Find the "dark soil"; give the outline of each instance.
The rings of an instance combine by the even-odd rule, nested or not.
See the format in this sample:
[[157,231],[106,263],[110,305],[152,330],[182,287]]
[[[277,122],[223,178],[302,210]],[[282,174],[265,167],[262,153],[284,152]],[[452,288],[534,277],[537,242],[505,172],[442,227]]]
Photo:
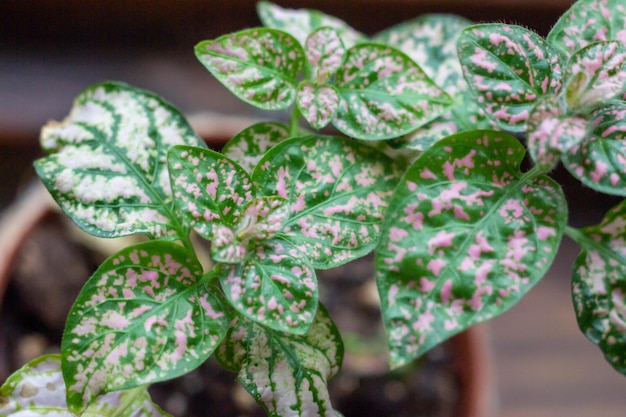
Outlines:
[[[347,350],[342,372],[330,382],[332,404],[347,417],[391,416],[404,417],[445,417],[458,415],[456,404],[459,382],[454,359],[446,343],[409,369],[388,373],[386,369],[384,338],[373,275],[373,258],[368,257],[343,267],[318,273],[321,297],[342,332]],[[33,232],[19,253],[0,313],[0,382],[30,359],[45,353],[58,352],[66,314],[82,285],[103,259],[103,255],[96,253],[68,236],[67,225],[56,216],[51,216],[44,224]],[[154,400],[166,410],[178,417],[247,417],[266,416],[264,412],[235,380],[236,375],[221,369],[213,358],[196,370],[175,380],[155,384],[151,388]]]

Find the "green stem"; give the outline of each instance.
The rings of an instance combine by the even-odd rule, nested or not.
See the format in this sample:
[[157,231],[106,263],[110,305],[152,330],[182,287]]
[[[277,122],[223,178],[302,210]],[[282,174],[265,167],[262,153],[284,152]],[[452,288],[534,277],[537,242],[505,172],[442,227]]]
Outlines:
[[294,108],[291,115],[290,128],[290,137],[294,137],[298,136],[299,132],[299,122],[301,114],[297,106],[298,105],[294,105]]
[[580,246],[582,241],[585,239],[585,235],[578,229],[573,228],[569,226],[566,226],[564,233],[573,240]]

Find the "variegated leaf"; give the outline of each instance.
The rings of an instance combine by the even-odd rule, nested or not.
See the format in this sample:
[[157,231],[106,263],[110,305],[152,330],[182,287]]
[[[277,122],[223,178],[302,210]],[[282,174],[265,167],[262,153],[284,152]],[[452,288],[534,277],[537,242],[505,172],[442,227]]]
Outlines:
[[225,35],[213,41],[203,41],[195,47],[196,56],[209,71],[236,96],[246,102],[259,108],[270,110],[285,109],[294,102],[298,75],[304,67],[305,59],[302,47],[294,37],[285,32],[264,28],[256,28]]
[[307,81],[302,81],[298,87],[297,94],[297,105],[300,112],[313,128],[320,129],[328,125],[334,116],[339,106],[340,99],[338,92],[334,86],[327,84],[317,84]]
[[365,140],[378,140],[398,137],[418,128],[444,113],[451,104],[451,99],[443,90],[439,89],[417,64],[402,52],[393,48],[377,44],[360,44],[348,50],[345,64],[337,71],[335,81],[341,100],[333,125],[346,135]]
[[248,252],[246,258],[240,263],[232,265],[226,264],[221,265],[220,278],[225,295],[232,305],[239,313],[260,324],[269,328],[294,334],[303,334],[307,332],[314,318],[318,303],[318,285],[314,269],[299,250],[291,242],[275,239],[257,245],[253,251]]
[[449,337],[471,326],[500,314],[516,303],[544,274],[555,257],[567,217],[566,204],[562,192],[556,183],[536,170],[523,175],[518,169],[525,151],[517,139],[505,133],[486,131],[475,131],[451,136],[438,142],[421,155],[408,171],[396,190],[386,217],[376,258],[376,277],[379,289],[392,366],[404,365]]
[[542,171],[546,172],[552,169],[559,160],[562,154],[581,143],[588,135],[588,123],[585,119],[574,116],[566,116],[561,114],[558,97],[551,95],[540,97],[532,110],[528,123],[527,142],[529,154]]
[[626,375],[626,248],[624,244],[626,237],[626,203],[622,202],[607,213],[601,224],[576,231],[574,237],[583,250],[575,262],[572,275],[572,286],[573,300],[579,326],[582,332],[603,351],[606,359],[618,372]]
[[492,118],[504,129],[515,131],[525,131],[530,111],[537,98],[545,94],[558,92],[561,85],[561,67],[559,55],[538,34],[521,27],[502,24],[485,24],[467,27],[461,34],[457,43],[459,57],[467,83],[479,103]]
[[179,144],[205,146],[177,110],[153,94],[119,83],[105,83],[92,86],[78,96],[68,117],[62,122],[51,122],[42,129],[41,145],[50,155],[36,161],[35,168],[52,195],[69,217],[87,232],[100,237],[116,237],[134,234],[145,234],[155,238],[164,237],[177,240],[189,232],[177,222],[178,215],[172,201],[166,163],[166,152],[172,146]]
[[287,9],[267,1],[261,1],[257,3],[257,11],[260,19],[264,26],[285,31],[289,33],[297,39],[303,46],[309,34],[322,27],[328,27],[333,29],[339,33],[343,43],[348,48],[356,44],[367,40],[366,36],[352,28],[344,21],[316,10],[304,9]]
[[[66,389],[61,370],[61,361],[59,355],[46,355],[33,360],[10,376],[0,389],[0,414],[5,417],[47,416],[60,417],[71,417],[76,416],[68,408],[66,402]],[[133,389],[113,392],[98,397],[85,411],[83,415],[97,417],[115,416],[120,417],[172,417],[152,402],[146,386],[141,386]]]
[[172,378],[187,373],[204,362],[220,342],[228,329],[228,320],[218,291],[201,279],[202,269],[185,248],[174,243],[162,241],[149,241],[122,250],[105,261],[88,281],[79,294],[69,314],[62,342],[63,372],[68,389],[67,398],[69,410],[76,413],[83,411],[95,398],[104,393]]
[[213,228],[215,224],[221,224],[228,227],[233,227],[239,222],[242,212],[243,205],[252,200],[254,192],[249,176],[241,167],[231,160],[220,154],[211,150],[192,147],[178,146],[171,149],[168,155],[168,160],[172,186],[172,191],[177,205],[186,218],[188,223],[202,236],[211,241],[214,235]]
[[222,150],[222,154],[227,157],[238,163],[246,172],[251,173],[262,156],[273,146],[281,142],[289,137],[289,129],[285,126],[279,123],[271,122],[262,122],[253,125],[245,129],[234,137],[226,144]]
[[238,380],[255,399],[273,417],[289,417],[305,416],[334,417],[338,415],[333,409],[329,397],[327,386],[328,380],[340,370],[343,357],[343,346],[339,332],[325,308],[320,305],[315,320],[307,333],[301,336],[281,334],[267,330],[252,322],[242,319],[232,325],[228,335],[217,351],[217,356],[222,364],[231,370],[239,372]]
[[459,16],[440,14],[426,14],[414,19],[394,26],[372,37],[373,42],[389,45],[405,53],[418,64],[431,79],[441,88],[453,96],[465,88],[465,84],[456,51],[456,42],[459,34],[465,27],[469,26],[471,22]]
[[616,42],[598,42],[589,45],[575,53],[571,58],[564,76],[565,96],[569,109],[578,110],[593,106],[599,103],[603,103],[614,98],[622,98],[626,90],[626,48]]
[[622,43],[626,42],[626,6],[622,0],[579,0],[566,12],[561,16],[548,35],[547,40],[567,58],[576,52],[591,43],[598,41],[616,40]]
[[344,61],[346,50],[341,40],[340,35],[336,30],[329,27],[323,27],[316,30],[307,37],[305,44],[305,51],[308,61],[312,68],[312,79],[319,84],[326,83],[331,76],[335,72],[340,68]]
[[591,121],[591,134],[584,140],[563,154],[562,159],[565,167],[586,186],[608,194],[626,196],[626,102],[619,101],[608,104],[594,111],[589,117]]
[[399,176],[390,158],[361,143],[340,137],[312,136],[285,141],[271,149],[260,162],[253,174],[253,181],[259,185],[259,195],[277,195],[290,201],[291,216],[284,230],[280,235],[292,241],[311,261],[315,268],[324,269],[342,264],[370,252],[377,243],[380,224],[388,205],[388,200]]

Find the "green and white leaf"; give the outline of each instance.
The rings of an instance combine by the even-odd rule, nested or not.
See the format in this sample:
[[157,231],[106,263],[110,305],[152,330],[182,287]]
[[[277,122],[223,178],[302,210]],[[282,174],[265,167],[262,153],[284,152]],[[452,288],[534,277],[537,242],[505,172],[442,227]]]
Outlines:
[[[61,361],[59,355],[46,355],[33,360],[11,375],[0,389],[0,412],[3,417],[37,416],[71,417],[75,415],[68,408],[66,402],[66,389],[61,370]],[[83,415],[97,417],[171,417],[171,415],[162,410],[151,400],[147,387],[143,386],[128,390],[112,392],[98,397],[85,411]]]
[[548,35],[547,40],[567,58],[576,52],[593,42],[615,40],[623,43],[626,42],[626,6],[622,0],[580,0],[572,5],[570,9],[561,16]]
[[355,138],[367,140],[377,140],[395,138],[408,133],[433,120],[445,112],[451,105],[451,98],[433,82],[418,65],[413,62],[407,55],[396,49],[378,44],[360,44],[348,50],[345,64],[336,73],[335,84],[340,95],[341,101],[333,123],[342,133]]
[[562,157],[563,163],[570,173],[587,186],[603,193],[626,196],[626,102],[615,101],[597,109],[589,116],[591,133],[585,140],[570,148]]
[[365,35],[355,30],[342,20],[324,13],[317,10],[305,9],[292,9],[284,8],[267,1],[261,1],[257,3],[257,11],[260,19],[264,26],[288,32],[297,39],[303,46],[309,35],[317,29],[323,27],[328,27],[333,29],[339,33],[343,43],[348,48],[358,43],[364,42],[368,39]]
[[241,314],[253,321],[271,329],[294,334],[303,334],[307,332],[314,318],[318,303],[318,286],[315,272],[303,253],[290,242],[278,238],[260,244],[250,251],[242,262],[232,265],[226,264],[220,265],[220,278],[224,292],[231,305]]
[[562,191],[554,181],[534,170],[523,175],[518,169],[524,156],[524,149],[517,139],[506,133],[487,131],[474,131],[451,136],[438,142],[421,155],[409,169],[396,189],[382,231],[376,258],[376,274],[392,367],[401,366],[410,362],[444,340],[473,325],[496,316],[513,306],[545,273],[556,255],[567,217],[567,207]]
[[154,94],[119,83],[104,83],[92,86],[78,96],[70,113],[62,122],[51,122],[42,129],[41,145],[49,155],[34,162],[36,171],[52,195],[67,215],[86,232],[101,237],[116,237],[134,234],[145,234],[153,238],[179,239],[189,231],[179,224],[171,195],[166,163],[166,153],[170,147],[181,144],[204,146],[179,111]]
[[504,129],[518,132],[525,130],[531,109],[537,99],[543,95],[558,92],[561,85],[561,67],[559,55],[539,35],[522,27],[502,24],[484,24],[467,27],[461,34],[458,41],[458,53],[465,78],[476,99],[486,112]]
[[329,79],[342,65],[344,61],[346,50],[341,40],[340,35],[336,30],[329,27],[322,27],[311,33],[307,38],[305,44],[305,52],[308,62],[312,69],[313,74],[311,78],[317,84],[321,84],[326,83]]
[[202,42],[195,46],[196,57],[218,80],[240,99],[256,107],[267,110],[278,110],[288,108],[294,101],[297,84],[297,76],[304,69],[305,57],[301,44],[287,32],[265,28],[256,28],[225,35],[215,40]]
[[253,174],[253,180],[259,187],[259,195],[277,195],[290,201],[291,216],[280,236],[293,242],[311,261],[315,268],[322,269],[334,267],[364,255],[374,249],[378,240],[379,229],[393,189],[400,177],[391,159],[364,144],[346,138],[322,136],[312,136],[288,140],[272,148],[260,162]]
[[90,278],[79,294],[68,316],[62,344],[63,373],[68,389],[67,396],[68,408],[75,413],[80,413],[100,395],[115,390],[132,388],[182,375],[194,369],[206,360],[224,337],[228,327],[228,320],[218,290],[209,285],[202,278],[202,268],[196,260],[190,259],[190,253],[180,245],[164,241],[150,241],[124,249],[106,260]]
[[561,155],[580,144],[588,135],[589,123],[581,117],[563,115],[560,110],[559,99],[555,96],[549,95],[540,97],[531,111],[528,123],[527,142],[529,153],[539,168],[545,172],[550,171],[560,159]]
[[242,318],[232,326],[226,338],[217,351],[217,357],[224,366],[239,373],[238,380],[255,399],[273,417],[295,417],[303,415],[333,417],[340,415],[333,410],[329,397],[327,383],[341,368],[343,356],[343,346],[339,332],[325,308],[320,305],[314,322],[307,334],[300,336],[282,334],[268,330]]
[[168,155],[169,168],[172,186],[172,191],[179,210],[183,213],[188,224],[203,237],[208,240],[212,240],[214,236],[213,228],[217,223],[232,228],[240,221],[243,205],[252,200],[254,196],[254,190],[248,174],[244,169],[223,155],[214,151],[206,149],[191,147],[178,146],[171,149]]
[[564,93],[568,107],[574,111],[584,109],[615,98],[622,98],[626,90],[626,48],[617,42],[598,42],[589,45],[573,54],[564,75]]
[[227,143],[222,150],[222,154],[227,157],[238,163],[246,172],[251,173],[264,154],[273,146],[281,142],[289,137],[289,129],[285,126],[279,123],[271,122],[262,122],[253,125],[240,132]]
[[626,237],[626,204],[622,202],[607,213],[601,224],[576,231],[575,238],[582,250],[575,263],[572,275],[572,286],[573,300],[579,327],[589,340],[600,347],[609,363],[619,372],[626,375],[626,252],[624,244]]
[[297,92],[297,105],[300,112],[313,128],[320,129],[328,125],[334,116],[339,106],[340,99],[339,94],[335,87],[329,84],[315,84],[309,81],[304,81],[299,84]]

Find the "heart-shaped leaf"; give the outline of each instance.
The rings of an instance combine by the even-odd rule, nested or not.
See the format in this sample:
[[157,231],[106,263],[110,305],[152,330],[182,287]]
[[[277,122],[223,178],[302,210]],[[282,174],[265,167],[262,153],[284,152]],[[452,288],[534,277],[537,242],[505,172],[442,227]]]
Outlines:
[[253,181],[259,185],[259,194],[280,196],[290,202],[291,215],[281,235],[295,244],[311,261],[315,268],[324,269],[339,265],[364,255],[372,250],[377,243],[380,225],[393,189],[399,177],[391,159],[366,145],[345,138],[321,136],[312,136],[305,138],[297,138],[286,141],[272,148],[260,162],[253,174]]
[[[59,355],[45,355],[30,362],[10,376],[0,389],[0,410],[3,417],[36,416],[71,417],[75,415],[68,408],[66,402],[66,389],[61,370],[61,361]],[[98,397],[85,411],[83,415],[88,416],[145,417],[172,417],[152,402],[146,386],[141,386],[133,389],[113,392]]]
[[271,240],[255,246],[254,251],[248,252],[246,258],[240,263],[232,265],[226,264],[221,265],[220,278],[225,295],[235,309],[248,318],[264,326],[280,331],[303,335],[309,328],[314,318],[318,303],[318,285],[314,269],[300,251],[291,243],[281,240]]
[[171,177],[172,188],[176,203],[188,222],[199,234],[208,240],[213,240],[213,228],[216,223],[232,228],[239,222],[243,205],[252,200],[254,191],[248,174],[236,163],[219,153],[206,149],[191,147],[179,146],[171,149],[168,155],[169,169]]
[[224,366],[239,373],[238,380],[255,399],[272,417],[281,417],[287,415],[305,415],[331,417],[339,415],[333,410],[328,393],[327,382],[341,367],[343,356],[343,346],[339,332],[325,308],[320,304],[315,320],[307,333],[301,336],[281,334],[267,330],[252,322],[242,319],[232,326],[226,338],[217,351],[217,357]]
[[621,98],[626,91],[626,48],[617,42],[596,42],[585,47],[574,54],[571,58],[564,76],[565,95],[568,106],[573,110],[578,110],[608,101],[613,98]]
[[304,117],[311,125],[314,129],[320,129],[326,126],[333,118],[339,106],[339,94],[334,86],[327,84],[318,85],[308,81],[302,81],[298,87],[297,94],[297,105],[299,110]]
[[192,370],[204,362],[220,342],[228,329],[228,320],[218,291],[199,278],[202,274],[202,268],[182,246],[167,241],[150,241],[122,250],[105,261],[88,281],[79,294],[69,314],[62,342],[63,374],[68,388],[67,399],[69,410],[79,414],[99,395],[111,391],[130,388],[179,376]]
[[420,156],[407,172],[396,190],[386,217],[376,258],[376,277],[379,289],[384,322],[387,329],[391,365],[398,366],[406,364],[449,337],[470,326],[496,316],[514,305],[544,274],[554,258],[565,226],[567,211],[563,193],[555,182],[535,170],[523,175],[518,169],[525,151],[517,139],[505,133],[486,131],[475,131],[455,135],[439,141]]
[[532,109],[528,123],[528,138],[527,143],[530,155],[538,166],[545,172],[551,170],[559,160],[562,153],[571,149],[583,141],[588,136],[588,123],[585,119],[574,116],[565,116],[561,114],[557,96],[550,95],[541,97]]
[[626,43],[626,7],[621,0],[579,0],[572,5],[570,9],[561,16],[548,35],[547,40],[567,58],[577,51],[594,42],[599,41],[615,40]]
[[179,239],[189,232],[179,224],[170,193],[170,186],[166,163],[166,152],[171,146],[182,144],[205,146],[178,111],[155,95],[118,83],[96,84],[82,92],[76,99],[70,115],[62,122],[52,122],[43,128],[41,135],[42,147],[52,154],[34,162],[37,172],[50,192],[68,216],[86,232],[102,237],[116,237],[134,234],[145,234],[155,238]]
[[582,183],[598,191],[610,194],[626,196],[626,102],[612,102],[594,111],[590,116],[592,132],[585,140],[572,147],[562,155],[564,165],[572,175],[579,179]]
[[297,39],[303,46],[308,36],[318,28],[327,27],[331,28],[339,33],[343,43],[346,47],[350,47],[358,43],[366,41],[366,36],[352,28],[342,20],[319,11],[307,9],[293,9],[283,8],[277,5],[267,1],[261,1],[257,3],[257,11],[260,19],[264,26],[285,31],[289,33]]
[[285,126],[281,124],[272,122],[262,122],[253,125],[245,129],[234,137],[226,144],[222,150],[222,154],[227,157],[238,163],[246,172],[251,173],[263,155],[273,146],[281,142],[289,137],[289,129]]
[[560,88],[561,68],[559,55],[538,34],[521,27],[502,24],[485,24],[468,27],[462,32],[457,45],[459,57],[466,80],[472,92],[488,114],[504,129],[515,131],[525,131],[530,111],[537,98],[548,93],[558,92]]
[[442,114],[451,105],[451,99],[443,90],[439,89],[417,64],[401,51],[380,44],[361,44],[348,49],[346,61],[336,74],[335,82],[341,98],[341,102],[333,123],[344,134],[360,139],[369,140],[378,140],[398,137],[418,128]]
[[341,40],[339,32],[329,27],[323,27],[316,30],[307,37],[305,44],[305,52],[309,63],[313,71],[313,75],[312,79],[317,83],[326,83],[332,74],[338,70],[343,63],[346,50]]
[[205,67],[223,84],[240,99],[259,108],[270,110],[284,109],[291,105],[295,97],[298,75],[304,66],[305,60],[303,49],[296,39],[286,32],[264,28],[245,30],[224,36],[212,41],[203,41],[195,47],[196,56]]
[[622,202],[607,213],[601,224],[576,231],[575,238],[582,250],[574,265],[572,276],[572,286],[573,300],[579,326],[583,333],[604,352],[606,360],[619,372],[626,375],[626,255],[623,242],[626,238],[626,204]]

